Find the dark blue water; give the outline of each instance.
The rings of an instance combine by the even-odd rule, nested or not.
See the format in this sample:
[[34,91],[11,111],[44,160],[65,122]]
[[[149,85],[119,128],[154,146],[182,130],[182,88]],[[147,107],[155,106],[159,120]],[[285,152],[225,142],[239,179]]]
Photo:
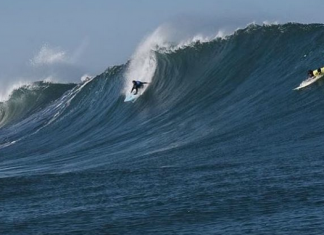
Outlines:
[[33,86],[23,87],[14,92],[8,101],[0,104],[0,234],[272,234],[323,234],[324,202],[324,124],[324,87],[322,80],[301,91],[293,91],[305,78],[308,69],[315,69],[323,65],[324,47],[324,25],[285,24],[269,26],[252,25],[225,38],[203,43],[197,42],[189,46],[170,51],[158,50],[154,52],[155,69],[151,79],[151,83],[135,103],[124,103],[125,78],[129,72],[130,63],[110,68],[100,75],[80,84],[57,84],[37,83]]

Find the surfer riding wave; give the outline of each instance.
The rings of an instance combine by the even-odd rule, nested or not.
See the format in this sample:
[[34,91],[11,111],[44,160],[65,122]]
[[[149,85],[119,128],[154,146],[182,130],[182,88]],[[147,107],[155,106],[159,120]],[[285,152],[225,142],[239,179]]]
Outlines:
[[134,89],[135,91],[134,95],[137,95],[138,91],[139,88],[143,88],[144,86],[144,84],[148,84],[148,82],[144,82],[138,81],[133,80],[133,82],[132,80],[133,86],[131,90],[131,94],[132,93]]

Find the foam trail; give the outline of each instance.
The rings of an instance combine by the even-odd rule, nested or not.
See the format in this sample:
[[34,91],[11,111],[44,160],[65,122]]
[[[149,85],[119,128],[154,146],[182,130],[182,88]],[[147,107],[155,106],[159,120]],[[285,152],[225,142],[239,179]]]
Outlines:
[[[132,85],[132,80],[139,80],[145,82],[151,82],[157,66],[155,51],[158,46],[164,44],[164,40],[160,32],[160,27],[156,31],[140,44],[132,57],[129,65],[125,74],[125,84],[123,92],[125,95],[131,89]],[[145,86],[142,93],[146,90],[147,86]]]
[[[123,92],[125,94],[131,89],[132,85],[132,80],[138,80],[146,82],[151,82],[155,72],[157,65],[155,51],[162,49],[167,50],[172,47],[171,40],[174,34],[173,29],[166,25],[163,25],[159,27],[139,45],[132,57],[129,65],[125,75],[125,84]],[[148,87],[145,86],[142,90],[142,95]]]
[[[139,80],[145,82],[151,82],[153,78],[157,65],[157,61],[156,57],[155,52],[158,51],[166,53],[170,52],[174,52],[179,49],[190,46],[197,42],[206,42],[211,41],[217,38],[225,38],[225,33],[222,31],[217,32],[217,34],[212,36],[204,36],[201,34],[191,35],[187,35],[186,32],[178,32],[180,31],[167,24],[159,27],[139,45],[135,52],[131,58],[129,65],[125,73],[125,84],[122,93],[125,94],[131,90],[132,86],[132,80]],[[148,86],[144,86],[142,90],[142,94],[144,93]],[[183,38],[178,36],[182,34],[186,34]]]

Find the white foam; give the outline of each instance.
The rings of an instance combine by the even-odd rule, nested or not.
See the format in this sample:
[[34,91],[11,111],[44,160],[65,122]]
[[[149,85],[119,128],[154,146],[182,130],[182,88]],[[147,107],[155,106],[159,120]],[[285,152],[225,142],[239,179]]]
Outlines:
[[88,74],[84,74],[81,78],[81,81],[84,82],[85,82],[92,79],[94,77]]
[[[21,79],[15,82],[8,85],[4,91],[0,93],[0,102],[4,102],[8,100],[13,92],[18,89],[22,87],[23,87],[27,88],[31,90],[39,88],[39,87],[37,84],[24,79],[25,78],[21,78]],[[54,77],[50,76],[48,77],[47,77],[42,81],[45,83],[56,83],[56,79]]]
[[274,22],[269,21],[265,20],[267,21],[263,21],[262,24],[265,26],[279,25],[279,22],[277,21],[272,21]]
[[[140,44],[135,52],[132,57],[128,66],[125,76],[125,84],[123,92],[125,94],[132,89],[132,80],[139,80],[143,82],[151,82],[157,66],[155,52],[156,48],[160,45],[164,45],[164,39],[161,34],[159,28],[156,30]],[[146,90],[147,86],[144,86],[142,93]]]
[[58,48],[50,47],[50,46],[46,44],[42,46],[39,52],[35,55],[33,59],[30,60],[31,65],[35,66],[44,65],[48,65],[56,63],[64,63],[68,62],[69,59],[68,58],[66,52]]
[[0,102],[3,102],[8,100],[13,91],[19,89],[21,87],[26,86],[30,86],[31,84],[30,82],[24,81],[20,80],[22,81],[18,81],[8,86],[8,87],[5,91],[0,93]]
[[[122,93],[125,94],[131,90],[132,86],[132,80],[138,80],[144,82],[151,82],[153,78],[157,65],[155,51],[164,52],[166,53],[173,52],[179,49],[192,45],[197,42],[207,42],[215,39],[221,37],[225,37],[225,33],[222,31],[217,32],[217,34],[212,36],[205,36],[201,34],[190,36],[186,35],[185,39],[179,39],[179,30],[174,28],[169,25],[162,25],[156,29],[153,33],[144,39],[137,48],[131,59],[125,74],[125,84]],[[144,93],[148,86],[144,86],[141,93]]]
[[220,30],[215,35],[207,36],[206,36],[202,34],[198,34],[190,38],[180,42],[177,46],[174,47],[172,51],[184,48],[190,46],[191,46],[198,42],[202,43],[206,43],[214,40],[218,38],[220,38],[224,39],[227,35],[224,31]]

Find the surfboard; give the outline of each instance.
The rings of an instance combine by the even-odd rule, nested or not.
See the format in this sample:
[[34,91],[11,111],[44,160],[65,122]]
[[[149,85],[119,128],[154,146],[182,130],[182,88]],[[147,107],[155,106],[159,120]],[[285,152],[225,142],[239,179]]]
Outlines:
[[308,86],[312,84],[317,81],[324,76],[324,74],[322,74],[309,78],[301,83],[299,86],[294,89],[295,90],[299,90]]
[[124,102],[133,102],[133,103],[137,100],[140,95],[139,93],[136,95],[132,93],[127,93],[125,97]]

